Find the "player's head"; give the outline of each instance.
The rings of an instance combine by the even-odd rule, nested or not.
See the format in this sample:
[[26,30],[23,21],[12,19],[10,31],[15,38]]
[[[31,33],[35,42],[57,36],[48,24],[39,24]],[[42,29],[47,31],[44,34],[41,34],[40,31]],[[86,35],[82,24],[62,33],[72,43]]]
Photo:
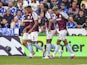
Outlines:
[[55,14],[59,14],[59,12],[58,7],[53,7],[52,9]]
[[50,9],[47,11],[51,14],[53,14],[53,10],[51,9]]
[[28,14],[28,11],[26,6],[24,9],[24,14]]
[[31,6],[27,6],[28,13],[32,13],[32,7]]

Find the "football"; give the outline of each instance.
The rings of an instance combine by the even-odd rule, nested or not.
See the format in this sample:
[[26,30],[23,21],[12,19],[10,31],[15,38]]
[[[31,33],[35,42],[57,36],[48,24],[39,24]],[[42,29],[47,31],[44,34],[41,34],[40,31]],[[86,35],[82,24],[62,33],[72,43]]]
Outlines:
[[6,51],[10,52],[11,51],[11,47],[9,46],[7,46],[5,47]]

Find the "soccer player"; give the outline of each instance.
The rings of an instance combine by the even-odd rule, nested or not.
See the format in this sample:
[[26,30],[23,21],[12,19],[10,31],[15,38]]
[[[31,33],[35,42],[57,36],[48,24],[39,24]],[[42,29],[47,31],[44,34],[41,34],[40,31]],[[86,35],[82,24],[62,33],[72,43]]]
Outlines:
[[[23,40],[24,38],[23,42],[26,46],[27,43],[27,47],[30,52],[30,57],[28,58],[33,58],[33,55],[34,53],[32,45],[33,45],[39,49],[42,50],[43,50],[42,47],[41,47],[37,44],[38,36],[38,15],[34,12],[32,10],[31,6],[29,6],[25,8],[26,15],[24,17],[25,26],[26,26],[24,30],[23,31],[24,35],[23,33]],[[35,44],[33,44],[33,43],[34,43]]]
[[57,7],[54,7],[53,10],[56,15],[56,21],[58,25],[59,29],[58,35],[59,33],[59,39],[57,40],[57,44],[55,50],[53,54],[53,57],[55,57],[60,47],[61,40],[62,41],[63,41],[66,47],[71,54],[71,58],[75,58],[75,56],[72,49],[68,43],[66,38],[67,32],[66,25],[66,21],[69,20],[73,23],[74,23],[73,19],[69,18],[69,16],[65,13],[62,11],[60,12]]
[[[51,45],[52,39],[56,31],[55,29],[55,22],[56,16],[51,9],[49,10],[48,11],[48,6],[44,5],[46,6],[45,9],[46,10],[45,17],[47,18],[46,27],[46,39],[47,43],[46,46],[46,50],[47,56],[44,57],[47,58],[51,58],[50,53],[50,52],[52,48],[55,49],[55,47],[52,43]],[[54,23],[50,23],[50,22],[54,22]]]

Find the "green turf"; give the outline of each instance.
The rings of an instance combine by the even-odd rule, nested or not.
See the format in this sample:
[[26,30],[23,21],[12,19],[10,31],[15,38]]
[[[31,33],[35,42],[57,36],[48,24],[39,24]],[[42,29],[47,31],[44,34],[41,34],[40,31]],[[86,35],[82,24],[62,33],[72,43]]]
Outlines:
[[84,57],[79,57],[75,59],[71,59],[67,57],[68,58],[61,58],[47,59],[43,59],[40,57],[36,57],[32,59],[26,58],[28,57],[20,56],[0,56],[0,65],[87,65],[87,57],[82,58]]

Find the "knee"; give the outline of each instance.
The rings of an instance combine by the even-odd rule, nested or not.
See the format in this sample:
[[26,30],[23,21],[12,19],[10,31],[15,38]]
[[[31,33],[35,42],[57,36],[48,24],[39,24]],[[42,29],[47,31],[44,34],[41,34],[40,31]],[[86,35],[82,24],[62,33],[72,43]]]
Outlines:
[[47,43],[51,43],[51,39],[47,39]]
[[57,43],[57,45],[60,45],[61,41],[62,40],[58,40]]
[[27,43],[27,40],[23,40],[22,42],[25,47]]
[[64,42],[64,45],[67,45],[68,44],[67,40],[62,41]]

